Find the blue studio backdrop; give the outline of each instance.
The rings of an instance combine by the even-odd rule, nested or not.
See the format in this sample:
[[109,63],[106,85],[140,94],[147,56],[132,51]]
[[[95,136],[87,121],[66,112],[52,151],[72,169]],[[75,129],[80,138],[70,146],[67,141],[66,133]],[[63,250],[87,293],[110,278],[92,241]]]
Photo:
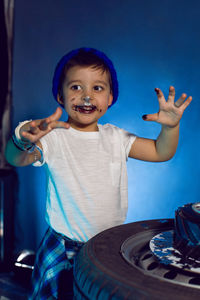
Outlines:
[[[200,110],[199,93],[200,63],[200,2],[192,0],[161,0],[109,0],[105,1],[99,0],[57,0],[29,0],[18,0],[15,4],[15,29],[13,67],[13,129],[20,121],[46,117],[56,109],[57,104],[52,95],[51,90],[52,77],[56,63],[63,54],[75,48],[86,46],[97,48],[106,53],[113,61],[118,74],[119,84],[119,98],[117,102],[102,119],[100,123],[111,123],[143,137],[156,138],[160,131],[160,125],[143,121],[142,114],[158,112],[158,104],[154,87],[160,87],[167,97],[170,84],[176,87],[176,98],[184,92],[193,96],[193,102],[184,113],[180,128],[180,140],[176,155],[172,160],[162,163],[150,163],[128,159],[129,188],[129,208],[126,222],[130,222],[160,218],[173,218],[175,209],[179,206],[189,202],[195,202],[199,200],[199,179],[200,161],[199,157],[200,137],[200,129],[199,114]],[[19,179],[19,194],[16,209],[15,225],[16,233],[16,251],[27,248],[35,250],[38,245],[47,226],[44,219],[45,205],[45,188],[46,184],[44,170],[40,168],[29,167],[17,168]],[[67,119],[64,113],[62,119]]]

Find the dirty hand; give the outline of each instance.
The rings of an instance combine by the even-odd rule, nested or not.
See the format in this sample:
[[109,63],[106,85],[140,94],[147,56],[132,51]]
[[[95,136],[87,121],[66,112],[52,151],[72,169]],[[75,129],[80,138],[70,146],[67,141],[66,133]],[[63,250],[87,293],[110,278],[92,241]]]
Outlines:
[[48,133],[55,128],[64,128],[68,129],[70,127],[69,123],[65,122],[59,120],[62,114],[62,110],[59,106],[54,113],[48,117],[43,119],[35,120],[25,124],[25,125],[20,128],[20,135],[22,140],[32,143],[36,143],[40,138]]
[[153,121],[159,123],[168,127],[173,127],[177,126],[182,116],[184,111],[188,106],[192,100],[191,96],[187,98],[187,96],[184,92],[179,99],[175,102],[175,88],[172,86],[170,86],[169,91],[169,95],[167,101],[166,101],[164,96],[161,90],[157,88],[155,90],[157,94],[159,105],[159,109],[158,113],[144,115],[143,118],[146,121]]

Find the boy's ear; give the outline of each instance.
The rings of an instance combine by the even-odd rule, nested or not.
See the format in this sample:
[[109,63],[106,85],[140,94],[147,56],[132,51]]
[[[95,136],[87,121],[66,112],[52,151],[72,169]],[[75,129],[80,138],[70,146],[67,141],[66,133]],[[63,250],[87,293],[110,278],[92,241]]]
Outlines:
[[110,92],[110,94],[108,102],[108,106],[111,106],[113,101],[113,96]]
[[64,105],[63,99],[62,95],[58,94],[57,96],[57,100],[59,104]]

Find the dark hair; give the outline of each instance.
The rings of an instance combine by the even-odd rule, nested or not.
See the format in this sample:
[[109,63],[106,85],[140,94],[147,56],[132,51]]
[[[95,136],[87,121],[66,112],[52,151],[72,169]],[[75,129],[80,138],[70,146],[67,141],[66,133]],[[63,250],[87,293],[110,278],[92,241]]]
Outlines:
[[117,75],[112,62],[104,53],[98,50],[91,48],[81,48],[73,50],[61,58],[57,65],[54,73],[52,90],[54,97],[57,102],[57,95],[61,92],[62,88],[62,84],[65,78],[67,71],[71,68],[77,65],[82,66],[91,66],[96,69],[100,69],[104,72],[108,72],[109,76],[110,86],[113,97],[112,105],[117,101],[118,95],[118,84]]

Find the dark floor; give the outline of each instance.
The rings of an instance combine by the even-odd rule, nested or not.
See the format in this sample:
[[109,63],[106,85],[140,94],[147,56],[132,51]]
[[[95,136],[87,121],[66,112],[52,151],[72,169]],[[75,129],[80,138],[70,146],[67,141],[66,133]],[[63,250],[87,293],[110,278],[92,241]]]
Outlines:
[[0,300],[24,300],[28,299],[28,295],[30,287],[30,285],[29,276],[22,274],[15,274],[12,272],[7,273],[1,272],[0,273]]

